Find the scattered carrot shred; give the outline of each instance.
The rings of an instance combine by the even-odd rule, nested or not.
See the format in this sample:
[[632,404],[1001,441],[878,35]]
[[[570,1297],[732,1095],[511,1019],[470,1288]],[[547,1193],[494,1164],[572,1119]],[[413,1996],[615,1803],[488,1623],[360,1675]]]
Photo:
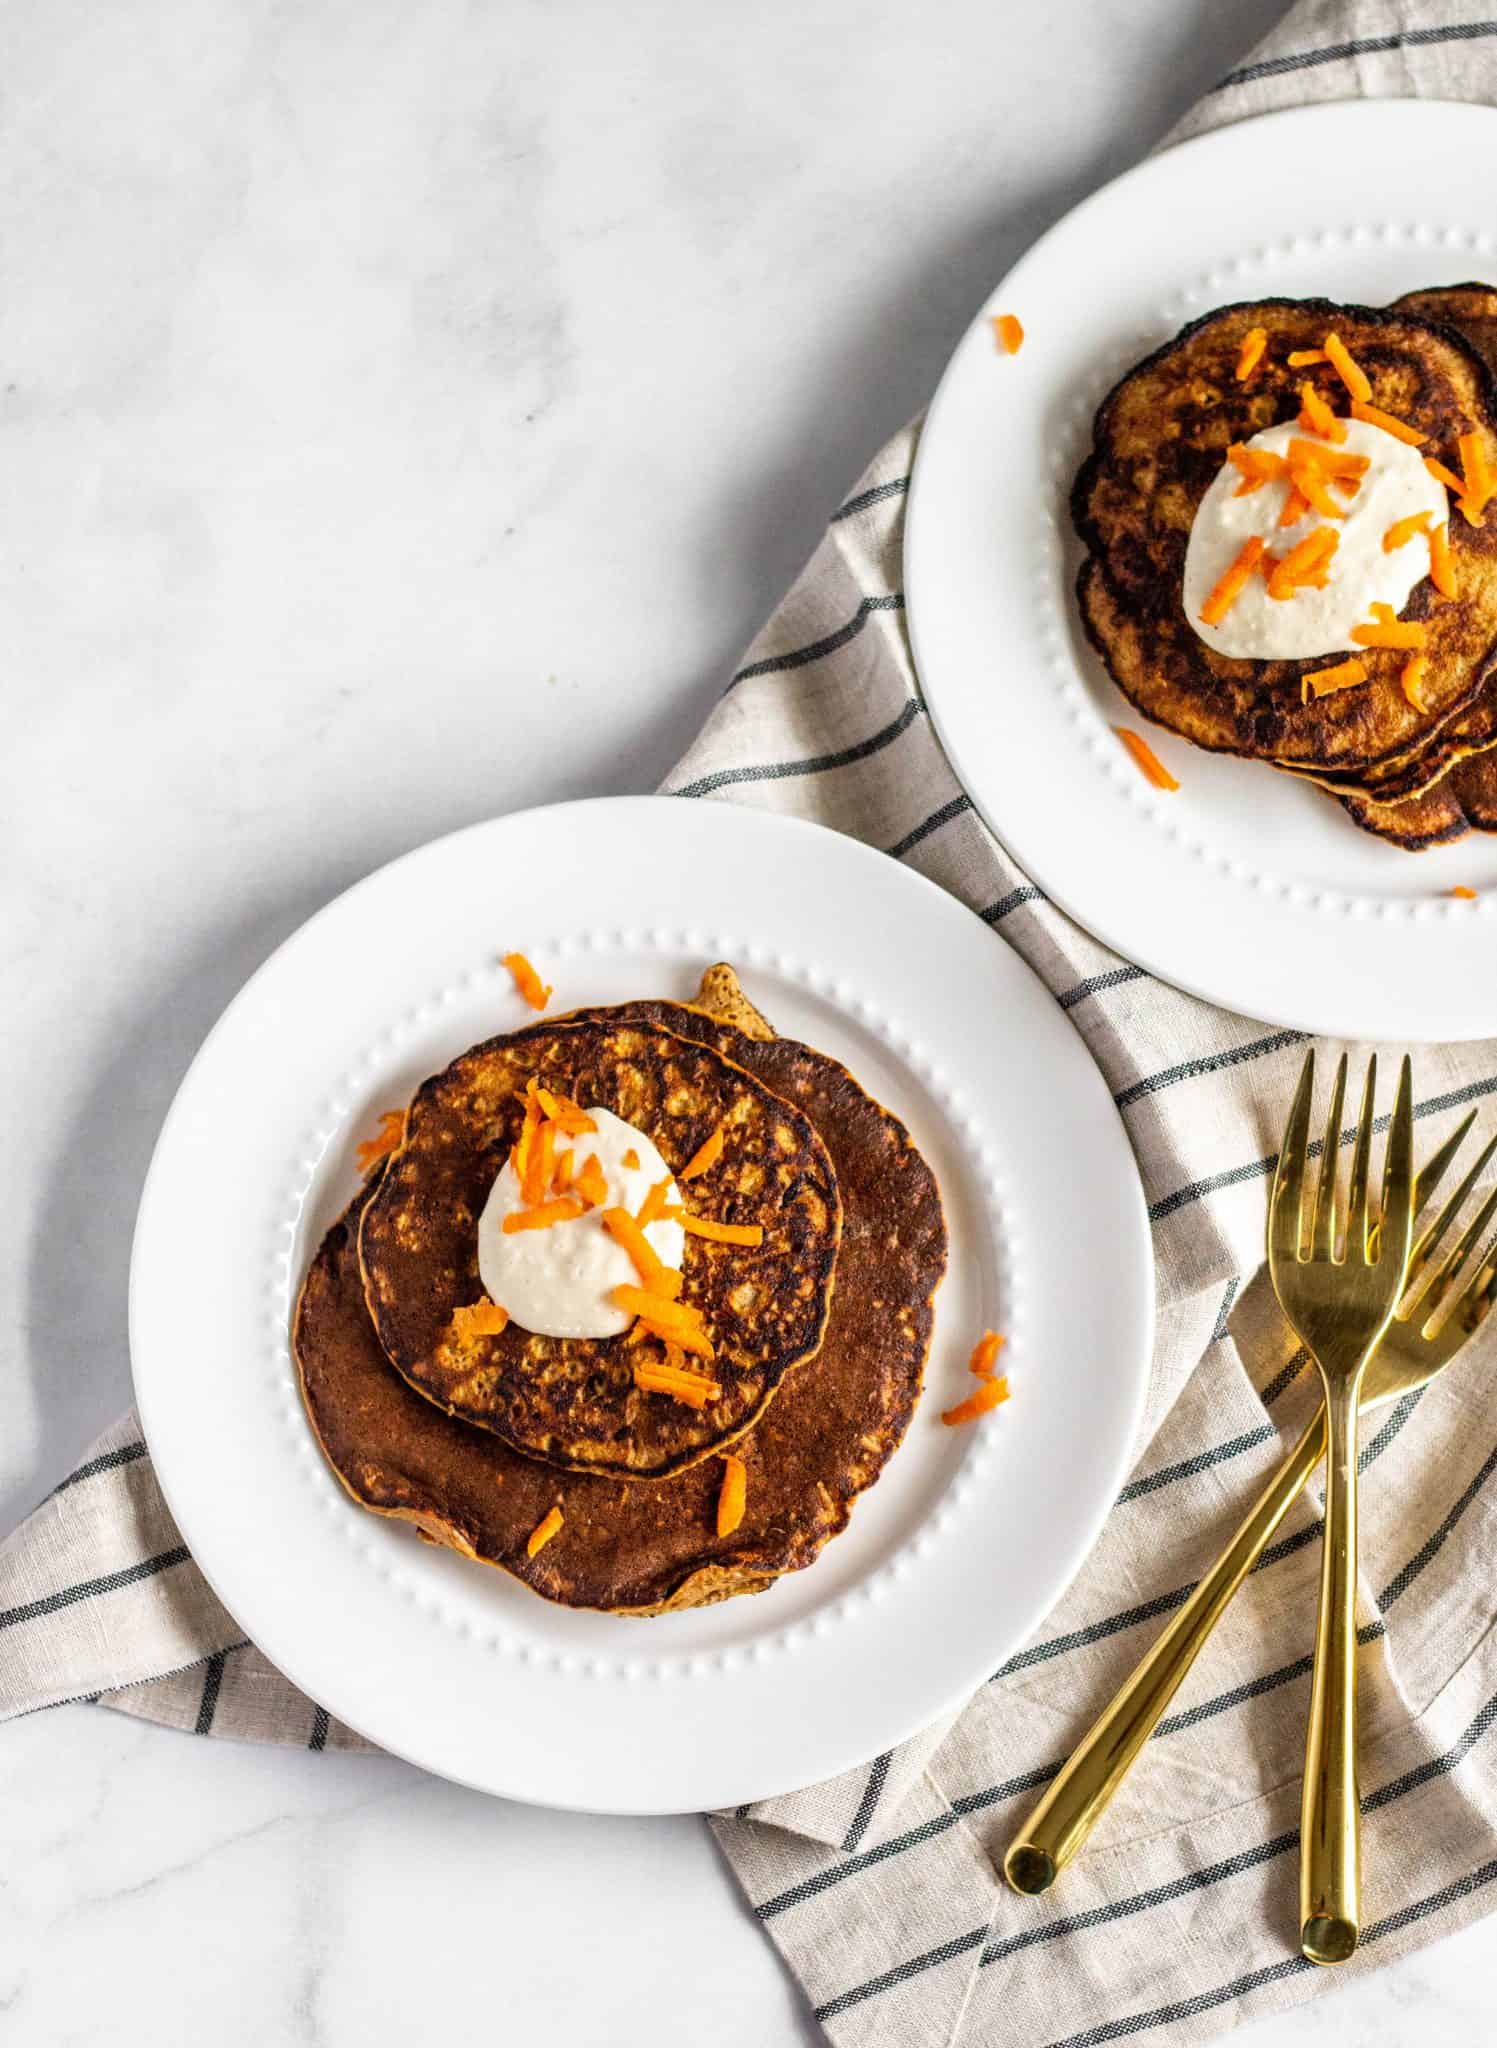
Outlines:
[[1177,779],[1166,769],[1153,750],[1141,736],[1130,728],[1115,726],[1114,730],[1146,778],[1155,787],[1163,791],[1177,791],[1180,785]]
[[975,1420],[1008,1399],[1010,1391],[1006,1377],[996,1376],[983,1380],[981,1385],[970,1395],[950,1409],[942,1412],[941,1419],[946,1426],[959,1426]]
[[1308,465],[1336,479],[1359,482],[1370,467],[1370,458],[1327,445],[1325,441],[1296,436],[1289,443],[1286,460],[1290,467]]
[[733,1225],[689,1214],[683,1211],[679,1219],[686,1233],[709,1241],[755,1248],[762,1247],[764,1234],[762,1225]]
[[1346,440],[1346,423],[1336,415],[1329,404],[1309,382],[1301,385],[1301,403],[1300,422],[1309,430],[1332,442],[1341,443]]
[[1354,400],[1365,404],[1371,399],[1372,389],[1370,381],[1335,332],[1326,334],[1323,345],[1326,359],[1335,370]]
[[741,1458],[731,1452],[723,1456],[723,1476],[717,1504],[716,1532],[719,1537],[725,1537],[735,1532],[743,1520],[746,1503],[746,1468]]
[[359,1143],[356,1148],[357,1165],[361,1175],[367,1175],[379,1161],[391,1155],[401,1145],[404,1129],[405,1113],[402,1109],[381,1113],[377,1137]]
[[577,1136],[596,1132],[597,1126],[595,1120],[587,1115],[575,1101],[536,1084],[534,1094],[547,1118],[556,1124],[565,1135]]
[[552,1192],[558,1194],[564,1193],[571,1184],[574,1154],[570,1148],[557,1155],[551,1183]]
[[1289,368],[1303,368],[1326,362],[1328,359],[1324,350],[1311,349],[1290,352],[1286,358]]
[[1276,600],[1286,600],[1293,597],[1298,589],[1327,569],[1339,546],[1339,536],[1329,527],[1322,525],[1314,528],[1284,556],[1269,578],[1269,595]]
[[1246,382],[1260,363],[1267,347],[1268,337],[1266,329],[1260,326],[1250,329],[1243,339],[1234,374],[1239,383]]
[[615,1304],[634,1316],[656,1335],[672,1340],[685,1351],[710,1360],[716,1355],[702,1323],[699,1312],[685,1304],[629,1285],[619,1285],[612,1290],[611,1297]]
[[460,1340],[501,1334],[509,1322],[508,1311],[488,1298],[456,1309],[453,1313],[450,1325],[450,1334]]
[[526,1546],[527,1557],[533,1559],[559,1532],[563,1526],[563,1516],[560,1508],[553,1505],[546,1515],[529,1536]]
[[581,1168],[574,1173],[573,1185],[588,1205],[598,1207],[607,1201],[608,1189],[605,1175],[595,1154],[590,1154]]
[[1350,408],[1353,417],[1364,423],[1376,426],[1407,445],[1414,446],[1422,445],[1426,437],[1395,416],[1364,401],[1354,398]]
[[721,1157],[725,1142],[723,1130],[720,1125],[703,1143],[681,1171],[678,1177],[683,1182],[697,1178],[709,1171]]
[[1449,599],[1458,596],[1458,585],[1449,546],[1448,524],[1443,524],[1430,532],[1429,538],[1431,578],[1437,590]]
[[1497,479],[1490,469],[1481,435],[1475,431],[1458,436],[1458,445],[1462,466],[1462,488],[1461,509],[1473,524],[1481,524],[1486,505],[1497,492]]
[[1464,493],[1465,487],[1463,480],[1452,471],[1448,466],[1431,456],[1425,456],[1423,460],[1426,468],[1445,488],[1459,496]]
[[1257,535],[1247,540],[1214,586],[1200,612],[1201,622],[1214,626],[1223,620],[1249,582],[1265,549],[1265,542]]
[[1227,458],[1241,473],[1244,480],[1235,495],[1246,495],[1269,482],[1278,480],[1287,474],[1288,465],[1285,458],[1266,450],[1255,449],[1243,444],[1232,444],[1227,450]]
[[1405,698],[1415,710],[1422,712],[1426,710],[1421,687],[1428,664],[1426,655],[1414,653],[1404,665],[1400,673],[1400,685]]
[[1373,617],[1371,622],[1354,627],[1349,635],[1358,646],[1418,650],[1424,647],[1427,637],[1426,628],[1420,622],[1399,620],[1391,606],[1384,603],[1375,603],[1371,606]]
[[1296,483],[1291,483],[1291,487],[1286,496],[1277,524],[1280,529],[1288,528],[1298,523],[1310,509],[1306,496]]
[[1022,324],[1017,317],[1011,314],[992,316],[992,323],[998,345],[1003,352],[1009,355],[1018,354],[1025,338]]
[[639,1170],[640,1162],[636,1148],[630,1147],[621,1156],[621,1165],[627,1170]]
[[628,1254],[634,1265],[642,1286],[650,1292],[674,1299],[682,1284],[682,1276],[676,1269],[667,1267],[656,1252],[636,1218],[626,1209],[614,1207],[603,1210],[601,1220],[604,1228]]
[[1301,703],[1308,703],[1312,696],[1317,698],[1367,681],[1367,671],[1364,663],[1356,657],[1351,657],[1331,667],[1305,674],[1301,679]]
[[709,1376],[656,1360],[642,1360],[635,1365],[633,1375],[634,1385],[642,1391],[663,1393],[698,1410],[721,1396],[721,1386]]
[[985,1332],[974,1349],[969,1360],[969,1369],[974,1375],[985,1379],[992,1376],[998,1354],[1006,1341],[1004,1337],[990,1330]]
[[531,1230],[549,1228],[559,1223],[576,1219],[585,1213],[585,1204],[571,1196],[563,1196],[541,1202],[533,1206],[511,1212],[503,1219],[502,1234],[516,1234]]
[[525,955],[519,952],[511,952],[502,956],[502,964],[510,971],[518,991],[529,1006],[538,1011],[544,1010],[554,991],[552,987],[545,985]]
[[553,1169],[556,1126],[548,1120],[539,1124],[532,1134],[526,1154],[524,1170],[520,1176],[522,1192],[526,1202],[533,1207],[543,1202]]
[[637,1221],[644,1226],[663,1217],[666,1207],[666,1197],[672,1184],[668,1177],[652,1185],[645,1197],[637,1216]]
[[1433,516],[1428,512],[1418,512],[1396,521],[1384,532],[1382,544],[1383,550],[1390,553],[1398,550],[1417,534],[1427,533]]
[[1476,900],[1479,892],[1465,885],[1454,885],[1449,892],[1451,896],[1463,900]]
[[1340,519],[1345,517],[1346,507],[1337,503],[1330,493],[1329,482],[1310,462],[1293,466],[1291,473],[1295,490],[1306,500],[1309,506],[1325,518]]

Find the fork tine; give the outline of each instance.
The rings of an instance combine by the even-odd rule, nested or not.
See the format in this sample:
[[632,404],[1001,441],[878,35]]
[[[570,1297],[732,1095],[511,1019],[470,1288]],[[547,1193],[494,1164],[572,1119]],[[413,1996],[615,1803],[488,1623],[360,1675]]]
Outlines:
[[1298,1258],[1301,1239],[1301,1208],[1306,1169],[1308,1136],[1314,1081],[1314,1053],[1312,1048],[1306,1055],[1278,1157],[1269,1210],[1269,1247],[1271,1256]]
[[1399,1082],[1386,1148],[1381,1198],[1382,1249],[1402,1264],[1408,1260],[1414,1201],[1412,1071],[1410,1058],[1406,1054],[1401,1063]]
[[1412,1301],[1419,1279],[1497,1149],[1496,1135],[1487,1144],[1437,1216],[1420,1235],[1411,1253],[1405,1281],[1405,1300]]
[[1459,1319],[1468,1336],[1485,1320],[1497,1298],[1497,1238],[1488,1246],[1482,1261],[1450,1311],[1450,1319]]
[[1337,1213],[1336,1191],[1341,1123],[1348,1063],[1344,1052],[1337,1064],[1324,1132],[1311,1237],[1311,1257],[1330,1259],[1335,1256],[1337,1233]]
[[1484,1235],[1497,1209],[1497,1190],[1492,1190],[1435,1275],[1420,1292],[1413,1313],[1416,1328],[1426,1328],[1452,1290],[1455,1279],[1474,1246]]
[[1477,1111],[1472,1109],[1416,1175],[1414,1205],[1416,1216],[1428,1205],[1476,1121]]
[[1369,1057],[1358,1121],[1349,1187],[1345,1247],[1345,1259],[1365,1262],[1369,1256],[1367,1223],[1368,1213],[1368,1187],[1376,1084],[1377,1060],[1375,1053]]

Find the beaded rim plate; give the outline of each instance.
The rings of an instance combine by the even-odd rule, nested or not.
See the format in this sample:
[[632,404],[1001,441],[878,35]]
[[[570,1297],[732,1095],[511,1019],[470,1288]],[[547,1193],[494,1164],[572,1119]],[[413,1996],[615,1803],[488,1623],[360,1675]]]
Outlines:
[[[249,982],[208,1037],[168,1114],[141,1201],[131,1273],[131,1346],[139,1407],[161,1485],[195,1559],[248,1636],[318,1703],[377,1743],[452,1779],[541,1804],[614,1811],[681,1811],[734,1805],[806,1784],[864,1761],[936,1719],[985,1679],[1053,1604],[1080,1564],[1123,1477],[1145,1392],[1152,1328],[1152,1271],[1144,1201],[1120,1119],[1078,1036],[1029,969],[968,910],[919,876],[840,834],[728,806],[625,797],[522,813],[441,840],[381,870],[314,917]],[[820,1560],[761,1595],[650,1620],[569,1611],[354,1506],[325,1467],[303,1416],[286,1337],[304,1264],[355,1187],[354,1144],[424,1077],[477,1039],[530,1021],[497,955],[526,950],[564,1008],[649,994],[686,998],[711,960],[729,959],[776,1027],[836,1055],[907,1121],[942,1182],[953,1246],[923,1398],[902,1448]],[[966,1353],[986,1325],[1007,1333],[1014,1400],[982,1425],[948,1431],[938,1412],[970,1389]]]
[[[1085,641],[1073,594],[1081,552],[1067,514],[1070,485],[1090,445],[1094,408],[1127,369],[1204,311],[1243,298],[1319,295],[1380,305],[1415,287],[1497,276],[1497,244],[1484,196],[1497,180],[1497,112],[1476,106],[1412,102],[1348,102],[1286,112],[1235,125],[1161,153],[1106,187],[1052,228],[996,289],[953,355],[922,431],[906,519],[905,564],[910,630],[924,694],[945,749],[984,818],[1040,888],[1106,944],[1177,986],[1264,1021],[1338,1036],[1426,1040],[1480,1038],[1497,1029],[1497,836],[1478,835],[1412,856],[1362,833],[1329,797],[1263,765],[1210,754],[1143,721],[1145,736],[1182,785],[1175,795],[1152,790],[1116,740],[1115,724],[1141,725]],[[1027,338],[1017,358],[999,354],[987,316],[1004,310],[1022,318]],[[1477,890],[1476,902],[1451,897],[1456,885]]]

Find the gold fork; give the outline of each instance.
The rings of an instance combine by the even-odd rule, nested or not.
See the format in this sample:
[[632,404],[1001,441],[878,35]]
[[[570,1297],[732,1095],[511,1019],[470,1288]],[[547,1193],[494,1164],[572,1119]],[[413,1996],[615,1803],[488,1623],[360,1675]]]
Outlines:
[[[1019,1830],[1005,1857],[1004,1872],[1012,1888],[1022,1893],[1044,1892],[1079,1852],[1169,1705],[1223,1612],[1321,1463],[1327,1441],[1323,1403],[1298,1442],[1249,1510],[1231,1540],[1079,1743]],[[1363,1378],[1362,1411],[1418,1391],[1454,1357],[1497,1299],[1497,1256],[1485,1258],[1446,1315],[1433,1324],[1430,1317],[1450,1293],[1470,1252],[1497,1213],[1497,1192],[1490,1195],[1428,1289],[1417,1285],[1497,1149],[1497,1138],[1490,1140],[1436,1219],[1425,1229],[1411,1256],[1406,1292]],[[1415,1211],[1428,1207],[1475,1122],[1474,1110],[1432,1155],[1416,1180]]]

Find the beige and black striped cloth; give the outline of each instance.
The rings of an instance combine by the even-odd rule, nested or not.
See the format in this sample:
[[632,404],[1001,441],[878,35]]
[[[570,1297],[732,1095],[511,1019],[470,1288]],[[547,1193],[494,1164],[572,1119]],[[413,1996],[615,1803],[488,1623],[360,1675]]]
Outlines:
[[[1182,2043],[1335,1988],[1294,1953],[1297,1811],[1318,1560],[1314,1505],[1303,1501],[1245,1588],[1088,1852],[1045,1900],[1016,1899],[996,1874],[1012,1826],[1218,1546],[1311,1407],[1314,1377],[1286,1339],[1257,1270],[1275,1136],[1301,1055],[1294,1034],[1210,1009],[1112,956],[1054,910],[981,829],[934,741],[909,658],[900,581],[902,512],[915,431],[887,447],[850,497],[668,787],[680,798],[740,800],[834,825],[911,863],[958,895],[1043,976],[1108,1078],[1137,1152],[1153,1219],[1160,1315],[1151,1391],[1135,1469],[1086,1568],[1042,1629],[953,1720],[841,1779],[712,1822],[746,1893],[835,2041],[915,2048],[1016,2042],[1075,2048],[1138,2037]],[[1489,1394],[1497,1341],[1480,1341],[1426,1392],[1379,1413],[1364,1430],[1366,1936],[1353,1976],[1497,1907],[1497,1404]],[[0,1551],[0,1717],[83,1698],[186,1730],[325,1748],[360,1745],[246,1644],[200,1578],[165,1511],[133,1416],[120,1423]],[[1450,0],[1310,0],[1200,104],[1179,135],[1304,101],[1377,94],[1497,102],[1497,25]],[[1464,1109],[1497,1095],[1497,1042],[1420,1053],[1418,1127],[1431,1147]]]

